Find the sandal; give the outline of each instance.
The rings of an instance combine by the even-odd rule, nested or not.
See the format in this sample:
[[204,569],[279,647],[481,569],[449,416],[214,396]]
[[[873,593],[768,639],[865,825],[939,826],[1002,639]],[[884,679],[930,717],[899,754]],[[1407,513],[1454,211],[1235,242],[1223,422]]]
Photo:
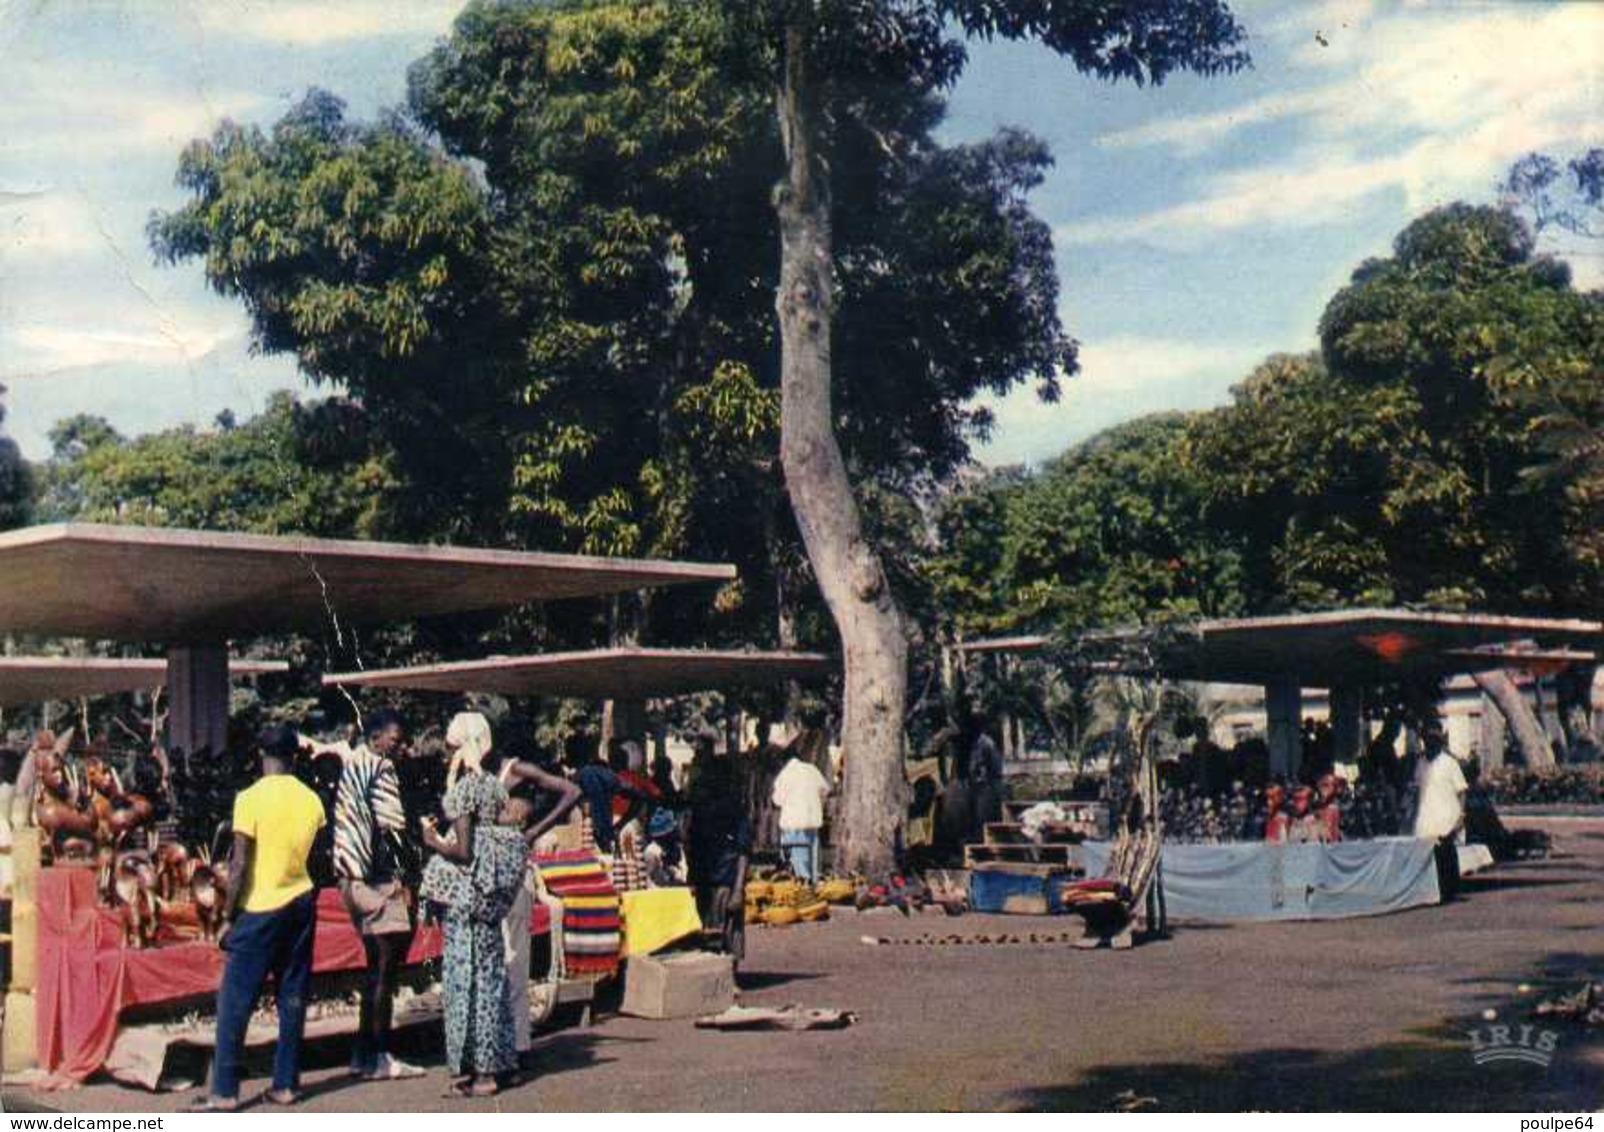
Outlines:
[[265,1103],[282,1107],[287,1107],[297,1105],[304,1099],[303,1095],[300,1091],[293,1089],[270,1089],[262,1094],[262,1099]]

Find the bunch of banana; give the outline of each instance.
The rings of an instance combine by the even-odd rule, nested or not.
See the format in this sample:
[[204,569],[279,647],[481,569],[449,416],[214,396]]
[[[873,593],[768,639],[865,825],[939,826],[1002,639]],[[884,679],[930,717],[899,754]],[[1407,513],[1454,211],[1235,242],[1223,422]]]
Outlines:
[[811,922],[829,918],[829,901],[807,883],[790,878],[748,880],[745,891],[745,915],[747,923],[761,923],[773,926],[783,926],[799,922]]
[[830,878],[821,882],[817,887],[817,894],[818,898],[832,904],[848,903],[854,900],[857,890],[857,882],[849,878]]

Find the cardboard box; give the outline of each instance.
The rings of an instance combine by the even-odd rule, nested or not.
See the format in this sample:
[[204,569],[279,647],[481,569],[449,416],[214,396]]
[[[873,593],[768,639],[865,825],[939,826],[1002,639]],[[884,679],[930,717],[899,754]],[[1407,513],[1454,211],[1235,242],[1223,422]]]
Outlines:
[[692,1018],[721,1012],[735,1003],[734,963],[730,956],[705,952],[681,952],[660,956],[631,957],[627,963],[622,1013],[650,1019]]

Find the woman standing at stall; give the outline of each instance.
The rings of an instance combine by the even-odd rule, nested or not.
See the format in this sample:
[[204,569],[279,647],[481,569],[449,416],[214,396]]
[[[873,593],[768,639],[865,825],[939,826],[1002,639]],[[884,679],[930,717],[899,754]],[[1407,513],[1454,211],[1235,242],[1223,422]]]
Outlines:
[[488,723],[475,712],[454,717],[446,737],[457,775],[443,803],[449,831],[432,822],[423,827],[423,843],[437,854],[426,868],[422,895],[444,908],[444,1003],[448,1069],[456,1078],[449,1093],[459,1096],[489,1096],[499,1091],[498,1077],[512,1071],[517,1063],[512,1005],[508,994],[502,924],[524,881],[525,844],[520,830],[498,824],[510,799],[505,786],[479,764],[488,748]]

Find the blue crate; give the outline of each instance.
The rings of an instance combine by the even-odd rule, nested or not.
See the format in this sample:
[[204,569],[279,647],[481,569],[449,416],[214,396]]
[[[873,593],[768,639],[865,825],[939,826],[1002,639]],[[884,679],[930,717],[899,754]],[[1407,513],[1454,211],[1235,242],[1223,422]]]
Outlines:
[[1054,915],[1063,913],[1062,888],[1069,877],[1067,873],[1023,874],[1008,872],[994,872],[977,869],[971,872],[970,881],[971,907],[978,912],[1032,915]]

